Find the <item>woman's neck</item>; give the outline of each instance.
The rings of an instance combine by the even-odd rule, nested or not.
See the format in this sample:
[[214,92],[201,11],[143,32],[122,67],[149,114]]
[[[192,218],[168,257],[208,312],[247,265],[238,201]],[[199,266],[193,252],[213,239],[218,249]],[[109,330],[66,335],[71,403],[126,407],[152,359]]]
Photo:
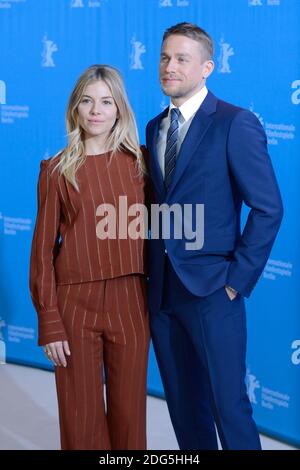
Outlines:
[[87,138],[84,143],[85,150],[85,154],[90,155],[95,155],[104,153],[108,151],[105,140],[103,139],[97,139]]

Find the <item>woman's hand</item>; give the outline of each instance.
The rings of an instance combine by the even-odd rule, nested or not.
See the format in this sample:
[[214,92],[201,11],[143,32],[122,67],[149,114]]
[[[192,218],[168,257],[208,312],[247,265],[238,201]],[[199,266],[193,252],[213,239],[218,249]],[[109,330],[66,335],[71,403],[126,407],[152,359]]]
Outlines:
[[48,359],[56,366],[61,366],[61,365],[65,367],[67,366],[66,355],[71,355],[70,349],[69,346],[68,341],[59,341],[55,342],[49,343],[44,346],[44,351],[47,356]]

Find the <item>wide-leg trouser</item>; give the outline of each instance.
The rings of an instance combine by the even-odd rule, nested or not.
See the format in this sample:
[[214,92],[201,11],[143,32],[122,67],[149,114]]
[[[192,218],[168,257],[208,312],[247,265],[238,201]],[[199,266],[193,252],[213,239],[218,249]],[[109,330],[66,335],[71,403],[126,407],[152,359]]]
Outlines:
[[[107,280],[65,285],[59,285],[57,289],[58,305],[68,337],[71,355],[67,357],[67,367],[55,367],[62,449],[146,449],[146,383],[149,341],[148,317],[145,294],[145,281],[143,276],[134,274]],[[103,370],[106,378],[106,410],[103,392]]]

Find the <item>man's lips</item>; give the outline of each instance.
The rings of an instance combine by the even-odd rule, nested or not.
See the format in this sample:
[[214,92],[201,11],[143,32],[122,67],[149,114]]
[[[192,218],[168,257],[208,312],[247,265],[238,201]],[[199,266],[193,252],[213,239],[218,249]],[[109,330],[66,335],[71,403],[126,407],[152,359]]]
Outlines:
[[173,83],[176,82],[180,81],[180,79],[173,77],[163,77],[162,80],[162,82],[166,83],[167,82]]

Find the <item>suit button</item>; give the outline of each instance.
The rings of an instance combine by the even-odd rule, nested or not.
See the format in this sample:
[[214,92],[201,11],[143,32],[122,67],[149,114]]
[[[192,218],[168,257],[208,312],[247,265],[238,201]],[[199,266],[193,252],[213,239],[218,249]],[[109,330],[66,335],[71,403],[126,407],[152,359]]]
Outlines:
[[164,250],[165,254],[169,253],[167,251],[167,249]]

